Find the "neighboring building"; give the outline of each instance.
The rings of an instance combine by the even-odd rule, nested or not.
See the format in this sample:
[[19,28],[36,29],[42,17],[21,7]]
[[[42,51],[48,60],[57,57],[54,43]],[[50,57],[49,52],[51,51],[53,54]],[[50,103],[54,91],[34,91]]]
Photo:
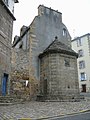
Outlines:
[[10,81],[9,76],[11,69],[11,48],[12,36],[13,26],[13,22],[15,19],[13,12],[14,12],[14,3],[16,3],[19,1],[17,0],[0,0],[0,95],[4,95],[9,94]]
[[72,49],[76,51],[78,54],[78,58],[77,62],[78,68],[78,75],[80,92],[90,92],[90,33],[89,33],[87,34],[86,34],[82,36],[76,38],[72,40]]
[[[56,66],[51,66],[54,67],[52,70],[56,69],[55,73],[58,73],[58,77],[56,77],[56,81],[53,80],[52,85],[52,87],[50,88],[50,82],[48,82],[52,79],[49,77],[53,77],[53,75],[49,74],[48,75],[47,83],[49,84],[48,88],[46,89],[52,89],[50,95],[54,90],[54,94],[56,90],[57,94],[63,95],[61,96],[56,98],[58,99],[61,97],[62,99],[66,99],[65,97],[66,93],[67,95],[66,90],[68,90],[68,94],[71,94],[71,99],[74,98],[75,95],[79,93],[79,89],[78,82],[76,64],[76,57],[77,57],[76,53],[71,50],[71,38],[67,28],[66,27],[63,23],[62,20],[62,13],[61,13],[50,8],[48,8],[42,5],[41,4],[38,8],[38,16],[36,16],[32,22],[29,27],[25,26],[22,27],[20,31],[20,36],[15,36],[13,43],[13,50],[19,51],[18,57],[22,56],[20,54],[20,50],[22,50],[24,52],[28,51],[27,52],[29,56],[26,58],[30,59],[27,61],[25,61],[30,63],[26,65],[29,71],[29,76],[30,94],[33,95],[35,91],[33,86],[35,86],[34,81],[40,81],[40,87],[39,92],[43,91],[42,90],[43,84],[41,84],[42,79],[46,79],[41,77],[43,73],[41,71],[42,68],[44,71],[43,65],[45,65],[46,62],[47,64],[47,65],[45,69],[48,69],[48,72],[49,73],[53,71],[49,71],[50,70],[49,67],[51,65],[50,61],[49,63],[45,61],[45,64],[44,62],[42,66],[41,63],[42,59],[46,58],[41,58],[40,55],[49,45],[53,43],[55,36],[59,37],[58,38],[58,41],[55,49],[60,52],[61,48],[63,49],[62,52],[63,53],[54,52],[55,58],[51,57],[52,61],[54,60]],[[15,55],[13,52],[12,57],[14,58],[12,62],[14,67],[12,70],[13,71],[15,67]],[[21,64],[22,63],[22,66],[26,64],[25,63],[20,57],[19,61],[16,62]],[[68,62],[70,61],[70,67],[65,67],[64,62],[65,61],[64,59],[66,56],[66,64],[69,64]],[[62,87],[60,88],[61,87],[57,85],[55,85],[59,83],[60,86],[60,82],[62,82]],[[22,70],[22,74],[25,69],[23,66]],[[47,61],[49,59],[47,54]],[[18,81],[23,81],[20,79],[18,79]],[[19,69],[21,69],[21,65],[20,65]],[[58,70],[56,67],[58,65]],[[58,47],[61,47],[59,50]],[[17,59],[17,54],[16,53],[16,57]],[[66,77],[67,75],[67,80],[66,81]],[[60,93],[60,92],[64,92],[61,94]],[[67,50],[65,50],[65,46]],[[61,59],[60,61],[59,63],[59,59]],[[61,71],[63,72],[60,73],[60,70]],[[69,73],[70,75],[69,77],[68,75]],[[60,44],[60,46],[57,45]],[[23,64],[22,62],[20,61],[23,61]],[[62,69],[60,68],[61,66],[62,68]],[[17,68],[16,71],[18,71]],[[50,92],[50,90],[47,91]],[[62,96],[64,95],[64,97],[62,97]],[[50,98],[53,99],[53,98],[54,97]],[[62,65],[60,64],[63,63]],[[64,49],[63,47],[64,45]],[[70,73],[71,71],[71,75]],[[61,73],[61,77],[60,76]],[[65,91],[64,89],[65,87]]]

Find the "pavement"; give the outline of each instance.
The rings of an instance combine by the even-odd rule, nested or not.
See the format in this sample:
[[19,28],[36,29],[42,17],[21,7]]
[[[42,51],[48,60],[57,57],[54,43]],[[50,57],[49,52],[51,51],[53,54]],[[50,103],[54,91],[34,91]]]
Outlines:
[[6,106],[0,106],[0,120],[40,120],[40,119],[42,120],[46,118],[48,119],[52,117],[59,116],[67,115],[69,114],[73,114],[81,112],[84,112],[90,110],[90,99],[86,99],[84,100],[83,100],[79,102],[38,102],[36,101],[26,102],[22,104],[8,105],[10,106],[4,105]]

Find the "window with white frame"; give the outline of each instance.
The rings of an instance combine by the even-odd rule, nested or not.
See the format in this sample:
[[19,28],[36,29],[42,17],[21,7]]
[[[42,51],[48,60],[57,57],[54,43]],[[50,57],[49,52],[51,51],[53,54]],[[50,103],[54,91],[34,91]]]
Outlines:
[[83,72],[81,73],[80,74],[80,80],[82,81],[86,80],[86,74],[87,73]]
[[81,60],[83,61],[79,61],[79,69],[84,69],[85,67],[85,61]]
[[82,46],[82,39],[80,37],[77,41],[77,47]]
[[64,27],[63,30],[63,36],[67,37],[65,36],[67,36],[67,31]]
[[84,54],[82,53],[84,53],[82,49],[78,50],[78,57],[83,57]]

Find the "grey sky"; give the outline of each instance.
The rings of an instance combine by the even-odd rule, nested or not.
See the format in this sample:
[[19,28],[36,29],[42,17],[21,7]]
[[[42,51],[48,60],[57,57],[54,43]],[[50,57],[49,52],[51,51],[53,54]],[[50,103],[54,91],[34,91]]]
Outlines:
[[15,5],[15,10],[14,14],[16,18],[16,22],[15,20],[14,25],[13,36],[18,35],[19,35],[21,26],[24,25],[29,26],[32,21],[37,14],[38,14],[38,10],[37,9],[40,4],[42,4],[48,7],[52,7],[50,8],[57,10],[62,13],[62,16],[63,22],[67,27],[70,33],[72,38],[78,36],[80,36],[87,33],[90,33],[90,0],[19,0],[19,3]]

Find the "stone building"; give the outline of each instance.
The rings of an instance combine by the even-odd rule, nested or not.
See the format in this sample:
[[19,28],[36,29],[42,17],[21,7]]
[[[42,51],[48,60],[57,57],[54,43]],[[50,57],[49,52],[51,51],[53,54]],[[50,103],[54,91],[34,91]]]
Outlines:
[[78,74],[77,71],[77,60],[78,54],[74,52],[71,48],[67,47],[66,45],[59,41],[57,37],[56,38],[44,51],[44,52],[39,55],[40,61],[40,92],[39,99],[44,100],[69,100],[78,98],[79,94]]
[[9,94],[10,81],[9,76],[11,69],[11,44],[12,38],[13,24],[14,19],[15,21],[14,12],[14,3],[16,3],[19,1],[17,0],[0,0],[0,95],[4,95]]
[[[24,50],[29,50],[30,55],[31,63],[35,71],[34,74],[37,80],[38,78],[39,80],[39,62],[38,55],[45,50],[46,47],[50,44],[51,44],[51,43],[55,37],[56,36],[58,36],[58,39],[63,43],[70,47],[71,45],[71,37],[66,26],[63,24],[62,19],[62,13],[61,13],[50,8],[46,7],[42,5],[41,4],[38,8],[38,14],[34,19],[30,25],[30,26],[26,27],[28,26],[22,26],[21,30],[20,31],[20,36],[16,36],[13,43],[13,48],[22,48]],[[32,56],[32,60],[31,58]]]
[[[44,71],[44,69],[43,67],[42,69],[41,61],[42,61],[45,66],[47,63],[47,68],[44,68],[46,69],[50,70],[49,66],[51,65],[50,61],[48,65],[48,54],[47,53],[47,57],[46,57],[42,58],[43,55],[40,55],[41,53],[43,54],[43,52],[49,45],[53,43],[55,36],[58,36],[58,41],[60,42],[60,46],[62,49],[64,45],[64,49],[62,53],[56,52],[50,55],[52,56],[51,59],[53,59],[55,66],[52,66],[56,68],[53,68],[52,70],[56,69],[55,73],[58,72],[58,74],[56,80],[58,82],[53,81],[51,84],[55,83],[55,87],[54,85],[51,85],[54,86],[50,88],[51,89],[52,89],[50,94],[54,91],[55,94],[55,90],[58,96],[61,89],[63,93],[63,90],[65,95],[66,94],[66,90],[68,90],[68,94],[70,94],[72,93],[74,97],[74,95],[79,93],[78,88],[77,69],[75,65],[76,65],[76,62],[77,54],[71,50],[71,37],[66,26],[63,24],[62,19],[62,13],[59,12],[47,7],[40,5],[38,8],[38,14],[34,19],[30,25],[31,26],[23,26],[20,31],[20,36],[15,36],[13,43],[13,49],[19,49],[23,51],[27,51],[29,55],[28,57],[29,59],[29,65],[27,66],[29,71],[30,89],[31,90],[30,93],[32,96],[34,93],[34,88],[33,86],[35,85],[33,81],[40,81],[40,87],[39,92],[42,92],[44,88],[41,87],[44,87],[42,81],[42,70]],[[59,64],[59,59],[61,59],[60,63],[61,62],[65,60],[64,59],[66,56],[66,64],[69,59],[70,61],[70,67],[67,67],[63,66],[64,64],[58,66],[58,70],[56,67]],[[54,77],[50,74],[48,75],[48,79],[49,81],[45,83],[46,85],[48,82],[50,86],[50,79],[50,77]],[[63,86],[62,88],[60,88],[60,86],[57,87],[56,83],[59,83],[59,85],[61,81]],[[72,70],[71,74],[68,77],[68,73]],[[47,73],[43,74],[45,80],[46,78],[46,74]],[[50,92],[49,86],[46,91]],[[43,59],[44,59],[45,58],[46,61],[45,64]],[[59,72],[62,75],[60,77]],[[67,77],[67,81],[65,75],[65,73]],[[63,83],[61,79],[63,79],[64,82]],[[59,46],[57,45],[57,50]],[[15,62],[12,61],[14,65]],[[52,71],[47,72],[49,73],[52,72]],[[61,69],[61,68],[59,67],[62,67],[62,72]],[[64,87],[65,89],[65,91],[64,92]],[[18,63],[20,62],[19,60]],[[23,70],[24,72],[24,67]],[[55,89],[57,88],[58,90]],[[60,98],[59,96],[58,99]],[[65,48],[66,46],[66,50]],[[59,80],[60,78],[60,82]],[[62,44],[62,47],[61,46]],[[55,60],[57,61],[54,61]],[[67,71],[68,70],[70,71]]]

